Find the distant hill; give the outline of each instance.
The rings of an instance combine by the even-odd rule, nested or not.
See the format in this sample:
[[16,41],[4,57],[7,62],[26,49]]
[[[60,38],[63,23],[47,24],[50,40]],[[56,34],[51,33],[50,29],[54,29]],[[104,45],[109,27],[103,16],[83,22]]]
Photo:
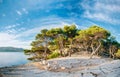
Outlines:
[[21,48],[9,47],[0,47],[0,52],[21,52],[25,49]]

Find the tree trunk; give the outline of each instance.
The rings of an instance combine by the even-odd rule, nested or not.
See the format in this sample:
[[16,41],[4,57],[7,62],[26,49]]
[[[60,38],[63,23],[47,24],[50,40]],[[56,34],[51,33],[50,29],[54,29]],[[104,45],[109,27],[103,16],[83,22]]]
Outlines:
[[48,45],[46,41],[45,44],[45,48],[44,53],[45,57],[44,57],[46,61],[47,57],[47,47]]
[[59,46],[61,56],[65,56],[65,54],[63,54],[63,50],[64,48],[63,44],[63,40],[59,40],[59,44],[60,48]]
[[59,49],[60,51],[60,55],[63,56],[62,53],[62,51],[60,47]]
[[44,56],[46,57],[44,57],[46,61],[47,57],[47,47],[45,47],[45,49]]
[[112,49],[110,45],[109,52],[110,56],[109,56],[111,59],[112,55],[112,50],[110,49]]
[[71,56],[71,52],[73,52],[72,47],[72,39],[70,39],[70,43],[69,50],[70,48],[69,53],[70,58]]
[[93,52],[92,52],[90,57],[91,59],[96,52],[97,52],[101,45],[101,44],[99,40],[99,45],[94,51],[93,45],[92,48]]
[[69,48],[69,54],[68,54],[70,58],[71,56],[71,45]]

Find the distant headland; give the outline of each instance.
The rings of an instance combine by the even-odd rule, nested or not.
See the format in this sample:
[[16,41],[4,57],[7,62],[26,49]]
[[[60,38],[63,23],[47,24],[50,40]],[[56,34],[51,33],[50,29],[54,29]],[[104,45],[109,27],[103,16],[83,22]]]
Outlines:
[[11,47],[0,47],[0,52],[21,52],[25,49],[21,48]]

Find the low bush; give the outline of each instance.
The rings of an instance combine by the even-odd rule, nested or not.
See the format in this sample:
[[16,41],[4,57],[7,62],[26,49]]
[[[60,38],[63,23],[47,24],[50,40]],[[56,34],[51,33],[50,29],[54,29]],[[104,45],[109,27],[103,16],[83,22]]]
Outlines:
[[116,58],[119,58],[120,60],[120,49],[118,49],[117,53],[115,53]]
[[49,56],[48,54],[48,59],[50,59],[55,58],[60,56],[60,53],[58,52],[52,52]]

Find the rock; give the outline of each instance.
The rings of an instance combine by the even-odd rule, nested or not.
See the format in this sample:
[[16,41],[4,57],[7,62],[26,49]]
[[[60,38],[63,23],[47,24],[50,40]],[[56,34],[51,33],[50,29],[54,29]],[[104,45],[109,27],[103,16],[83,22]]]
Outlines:
[[[0,73],[4,75],[3,77],[5,76],[6,77],[120,77],[120,60],[109,60],[111,61],[104,59],[81,59],[72,58],[68,59],[56,60],[47,61],[43,61],[36,64],[38,65],[42,64],[44,65],[41,65],[44,69],[45,70],[41,69],[40,70],[37,66],[29,65],[30,66],[26,65],[13,67],[0,68]],[[0,76],[1,77],[2,77],[2,75]],[[23,68],[25,69],[22,69]],[[81,69],[82,68],[84,69]]]
[[58,64],[58,62],[57,61],[53,61],[53,64]]
[[48,67],[47,66],[43,66],[44,70],[48,70]]
[[43,60],[42,63],[43,65],[47,65],[47,61],[45,60]]
[[3,77],[2,73],[1,75],[0,73],[0,77]]
[[50,64],[49,62],[47,65],[47,66],[49,69],[51,65]]
[[82,75],[84,76],[82,77],[98,77],[96,76],[95,76],[90,73],[86,73]]
[[[101,64],[93,68],[90,68],[86,70],[86,69],[82,71],[84,74],[89,73],[93,75],[95,77],[119,77],[120,75],[120,60],[114,60],[111,62],[109,62]],[[85,77],[86,77],[86,76],[85,75]]]
[[62,70],[66,69],[66,67],[61,67]]

